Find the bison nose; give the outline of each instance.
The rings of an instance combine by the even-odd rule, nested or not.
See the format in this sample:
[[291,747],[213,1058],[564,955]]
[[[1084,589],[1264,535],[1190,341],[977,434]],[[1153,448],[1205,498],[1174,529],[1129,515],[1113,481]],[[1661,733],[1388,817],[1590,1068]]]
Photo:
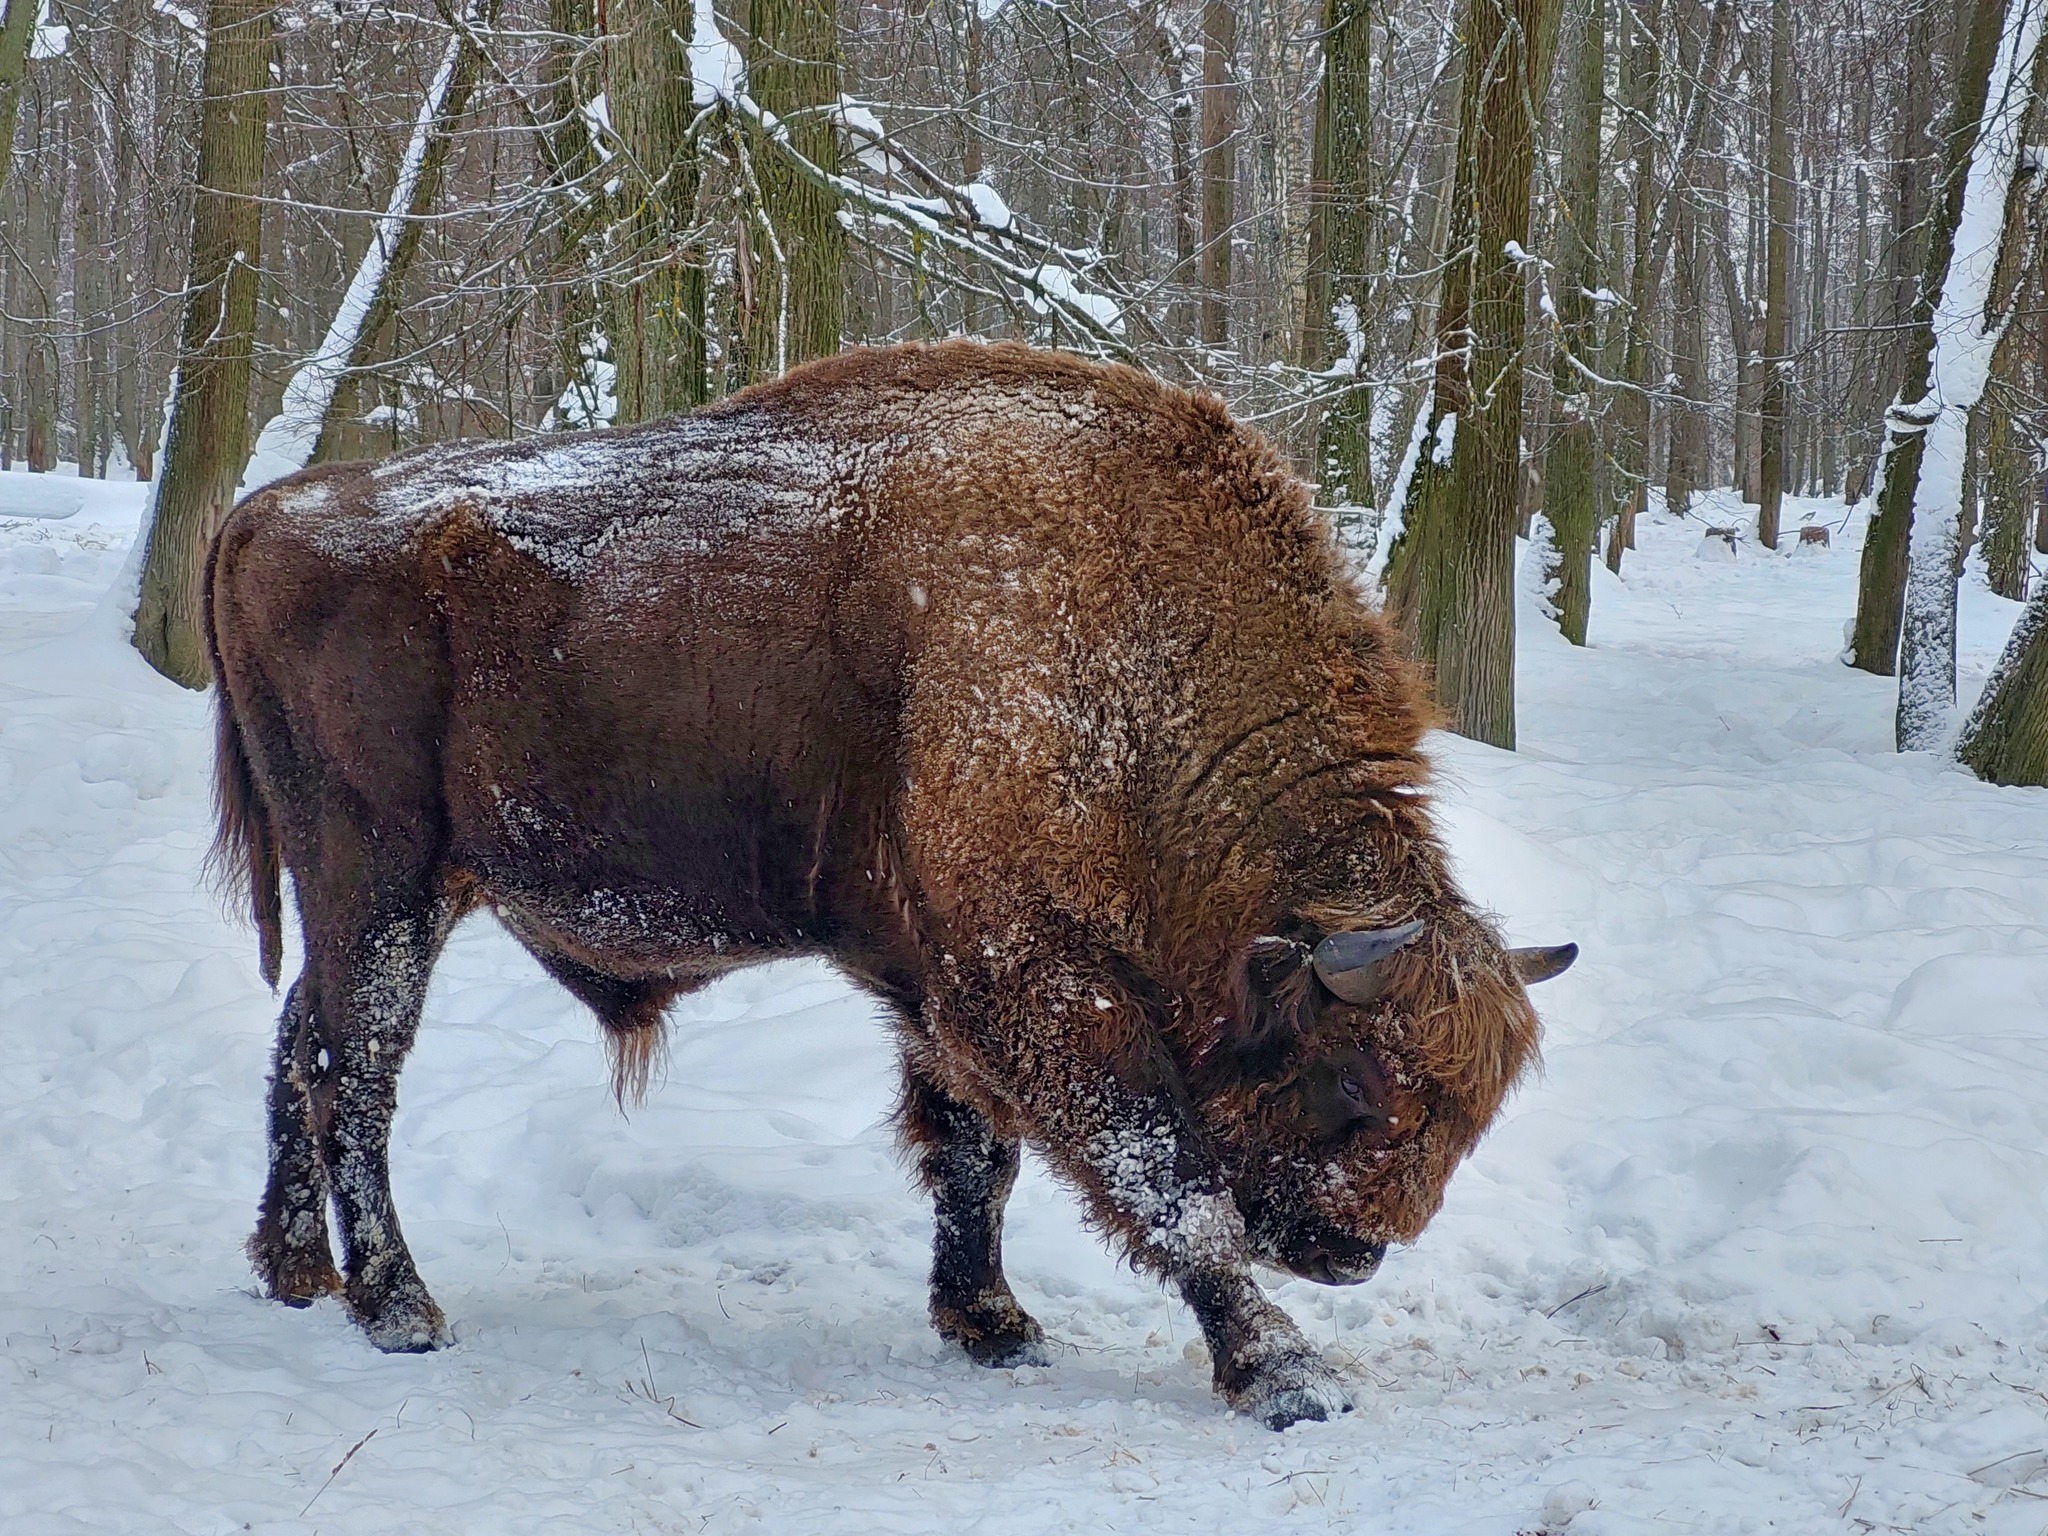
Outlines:
[[1299,1275],[1330,1285],[1355,1285],[1370,1279],[1376,1272],[1384,1255],[1385,1245],[1376,1243],[1320,1245],[1311,1251],[1297,1269]]

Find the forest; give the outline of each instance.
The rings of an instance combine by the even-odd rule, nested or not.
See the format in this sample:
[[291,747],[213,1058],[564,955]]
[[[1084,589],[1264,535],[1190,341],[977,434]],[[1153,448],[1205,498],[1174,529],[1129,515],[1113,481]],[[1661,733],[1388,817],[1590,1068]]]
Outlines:
[[1995,780],[2041,782],[2048,760],[2028,699],[2030,623],[1976,718],[1956,741],[1952,583],[1973,546],[1993,592],[2024,599],[2033,555],[2048,550],[2040,448],[2048,327],[2042,296],[2038,16],[2020,0],[1876,7],[1861,0],[1509,0],[905,5],[774,0],[724,10],[640,0],[448,6],[82,3],[12,0],[0,38],[5,290],[0,462],[159,480],[138,644],[170,676],[201,683],[188,612],[191,562],[237,490],[292,467],[459,436],[507,436],[641,420],[698,404],[843,346],[970,333],[1072,348],[1213,390],[1284,446],[1383,590],[1460,733],[1513,745],[1512,539],[1539,516],[1557,625],[1577,644],[1592,634],[1590,563],[1622,572],[1643,514],[1687,515],[1699,490],[1735,487],[1762,547],[1813,534],[1781,525],[1788,493],[1872,505],[1849,664],[1900,679],[1899,745],[1949,749]]
[[[1369,1531],[1378,1536],[1667,1536],[1672,1531],[2035,1536],[2048,1477],[2048,0],[0,0],[0,1232],[0,1528],[24,1531],[923,1533]],[[390,1173],[366,1184],[311,1083],[360,1082],[309,1030],[334,941],[301,922],[299,867],[250,833],[251,890],[224,898],[215,829],[262,797],[220,723],[239,706],[201,613],[215,533],[294,504],[252,494],[303,471],[431,490],[439,462],[585,466],[552,488],[583,517],[680,476],[617,445],[668,442],[701,470],[717,414],[650,427],[852,349],[955,337],[1061,349],[1180,406],[1201,390],[1271,445],[1303,559],[1392,670],[1325,668],[1421,732],[1379,814],[1408,841],[1401,910],[1350,926],[1305,905],[1193,969],[1262,1014],[1231,1068],[1170,1031],[1204,1019],[1135,939],[1080,1010],[1107,1035],[1128,992],[1171,1106],[1266,1061],[1228,1126],[1203,1098],[1191,1158],[1303,1096],[1367,1139],[1455,1119],[1410,1046],[1482,992],[1527,1026],[1429,1175],[1427,1229],[1291,1266],[1239,1254],[1250,1352],[1280,1343],[1312,1402],[1230,1395],[1228,1335],[1108,1222],[1056,1136],[964,1117],[979,1226],[942,1202],[943,1093],[914,1073],[915,1018],[821,940],[651,991],[644,1102],[613,1086],[603,990],[489,897],[372,956],[415,990],[371,1122]],[[365,1235],[391,1234],[434,1296],[380,1335],[357,1296],[283,1286],[265,1172],[298,1155],[322,1253],[328,1197],[352,1284]],[[369,720],[427,672],[349,577],[288,642],[323,656],[340,721]],[[1014,634],[963,658],[960,764],[881,760],[902,794],[1026,754],[1016,722],[1108,718],[987,683],[1021,675]],[[1006,1354],[944,1314],[940,1272],[979,1240],[996,1266],[953,1265],[1043,1335]],[[551,657],[634,722],[668,718],[666,664],[593,666]],[[1185,783],[1236,753],[1262,816],[1305,770],[1255,721]],[[1253,614],[1265,566],[1200,550],[1174,576]],[[1046,655],[1114,672],[1100,604],[1074,598]],[[1308,1056],[1333,1000],[1380,1011],[1343,1071]],[[1062,791],[1077,826],[1126,790],[1105,747]],[[1265,630],[1221,636],[1247,673],[1298,663]],[[962,868],[1013,858],[1028,825],[956,844]],[[331,870],[332,915],[379,880],[368,854]],[[245,676],[287,665],[282,631],[239,638]],[[1157,669],[1148,721],[1215,664]],[[547,618],[480,585],[496,636]],[[744,616],[765,655],[797,621],[772,603]],[[1163,835],[1130,862],[1150,880],[1193,857]],[[334,769],[336,805],[411,779]],[[886,825],[864,883],[905,890]],[[440,730],[368,732],[443,762]],[[1018,981],[986,989],[988,1016],[1042,1000]],[[623,733],[570,748],[609,772]],[[1085,507],[1061,539],[1123,526]]]

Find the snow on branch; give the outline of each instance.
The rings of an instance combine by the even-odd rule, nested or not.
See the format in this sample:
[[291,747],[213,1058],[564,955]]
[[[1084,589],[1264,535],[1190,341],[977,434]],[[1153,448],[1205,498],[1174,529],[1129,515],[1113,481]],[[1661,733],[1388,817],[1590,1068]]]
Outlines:
[[829,109],[852,149],[852,159],[864,170],[890,181],[908,181],[923,188],[925,196],[887,190],[863,179],[818,166],[794,146],[783,123],[751,97],[741,56],[723,36],[710,0],[695,0],[691,60],[695,100],[700,107],[723,104],[752,124],[797,173],[861,213],[959,258],[983,265],[1032,313],[1061,321],[1087,350],[1121,359],[1132,356],[1124,335],[1127,301],[1086,280],[1087,260],[1027,231],[996,190],[985,183],[951,184],[890,137],[876,113],[866,104],[843,97]]

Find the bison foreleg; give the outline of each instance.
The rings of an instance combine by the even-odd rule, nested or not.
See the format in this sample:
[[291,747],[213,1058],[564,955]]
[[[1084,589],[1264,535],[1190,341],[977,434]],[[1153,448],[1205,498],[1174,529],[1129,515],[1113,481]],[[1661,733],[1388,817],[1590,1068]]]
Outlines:
[[1261,1293],[1244,1270],[1193,1271],[1177,1277],[1179,1289],[1195,1314],[1210,1349],[1216,1390],[1238,1411],[1276,1430],[1301,1421],[1322,1421],[1349,1410],[1350,1404],[1337,1378],[1292,1320]]
[[1172,1282],[1193,1310],[1211,1352],[1215,1390],[1235,1409],[1276,1430],[1300,1421],[1328,1419],[1350,1406],[1336,1376],[1288,1316],[1263,1296],[1248,1270],[1242,1217],[1202,1148],[1203,1140],[1169,1095],[1126,1096],[1105,1076],[1074,1097],[1079,1104],[1118,1105],[1105,1124],[1081,1143],[1102,1220],[1124,1230],[1135,1260]]
[[290,989],[280,1018],[269,1089],[269,1173],[256,1231],[247,1246],[250,1258],[271,1298],[302,1307],[343,1287],[332,1257],[327,1223],[328,1181],[313,1122],[312,1085],[321,1073],[321,1049],[314,1026],[308,982],[303,977]]
[[1242,1215],[1188,1103],[1147,1002],[1116,984],[1114,966],[1094,972],[1058,966],[1039,970],[1020,988],[991,988],[989,1015],[998,1016],[1005,995],[1027,999],[1033,1015],[1004,1021],[1012,1039],[1033,1042],[1029,1050],[997,1057],[1005,1079],[1029,1087],[1018,1096],[1034,1122],[1033,1141],[1086,1193],[1098,1224],[1122,1237],[1133,1263],[1173,1283],[1194,1310],[1211,1351],[1216,1389],[1232,1407],[1277,1430],[1297,1421],[1329,1418],[1348,1406],[1336,1376],[1289,1318],[1262,1295],[1251,1276],[1249,1246]]
[[906,1061],[900,1124],[905,1140],[916,1148],[917,1169],[935,1205],[934,1251],[930,1285],[930,1315],[935,1330],[983,1366],[998,1367],[1050,1363],[1043,1329],[1018,1303],[1003,1272],[1001,1244],[1005,1206],[1020,1167],[1019,1142],[999,1136],[986,1116],[939,1089]]

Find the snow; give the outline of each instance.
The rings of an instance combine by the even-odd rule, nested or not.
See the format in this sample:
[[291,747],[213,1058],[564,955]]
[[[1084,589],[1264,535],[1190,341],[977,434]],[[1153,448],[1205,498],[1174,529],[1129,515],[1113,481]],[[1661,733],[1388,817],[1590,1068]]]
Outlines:
[[[593,1024],[486,920],[462,928],[441,963],[395,1125],[394,1176],[410,1242],[458,1338],[433,1356],[380,1356],[330,1302],[299,1312],[260,1301],[241,1253],[263,1176],[262,1086],[275,1000],[256,978],[254,940],[202,889],[209,739],[205,699],[164,685],[122,642],[114,587],[140,514],[140,486],[0,476],[0,1210],[0,1527],[11,1532],[479,1532],[1368,1531],[1376,1533],[2028,1532],[2048,1487],[2048,936],[2048,792],[1987,787],[1928,755],[1891,753],[1892,686],[1834,661],[1855,588],[1861,517],[1827,551],[1698,561],[1699,522],[1645,515],[1622,582],[1595,565],[1591,647],[1572,648],[1529,606],[1520,623],[1519,754],[1437,736],[1443,818],[1467,883],[1521,943],[1580,941],[1579,965],[1541,990],[1548,1070],[1518,1092],[1422,1239],[1359,1288],[1272,1284],[1359,1406],[1348,1418],[1273,1435],[1223,1410],[1185,1308],[1111,1259],[1059,1188],[1029,1168],[1010,1209],[1009,1273],[1060,1348],[1052,1366],[983,1372],[938,1342],[923,1320],[931,1218],[891,1151],[892,1058],[873,1009],[819,965],[746,971],[678,1006],[671,1066],[644,1109],[619,1117]],[[1964,581],[1959,670],[1969,698],[2019,610]],[[1702,498],[1711,522],[1740,521],[1727,495]]]
[[1024,302],[1036,313],[1043,315],[1052,312],[1052,300],[1086,315],[1108,333],[1120,337],[1124,332],[1124,322],[1120,306],[1107,296],[1091,292],[1081,286],[1071,271],[1057,264],[1045,263],[1034,268],[1028,275],[1046,297],[1027,291]]
[[718,24],[713,0],[693,0],[692,31],[688,52],[693,84],[693,104],[700,109],[735,101],[747,89],[744,63],[738,51],[724,36]]
[[1015,221],[1014,214],[998,191],[982,180],[959,185],[955,189],[970,206],[979,225],[991,231],[1004,232],[1013,228]]
[[48,0],[43,0],[42,7],[31,36],[29,54],[30,60],[41,61],[61,57],[68,51],[70,42],[70,28],[55,19]]

